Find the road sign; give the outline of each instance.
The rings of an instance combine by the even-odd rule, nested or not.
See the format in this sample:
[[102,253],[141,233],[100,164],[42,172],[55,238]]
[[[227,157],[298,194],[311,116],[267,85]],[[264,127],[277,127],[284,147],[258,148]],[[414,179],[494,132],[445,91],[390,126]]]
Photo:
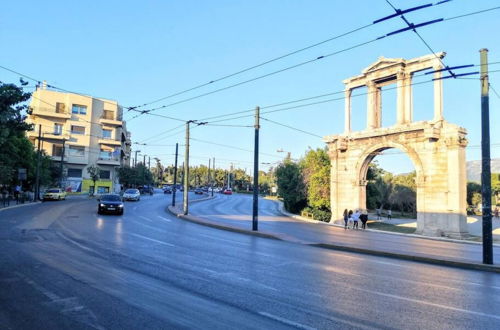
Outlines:
[[23,168],[19,168],[18,171],[18,180],[26,180],[27,178],[27,169]]

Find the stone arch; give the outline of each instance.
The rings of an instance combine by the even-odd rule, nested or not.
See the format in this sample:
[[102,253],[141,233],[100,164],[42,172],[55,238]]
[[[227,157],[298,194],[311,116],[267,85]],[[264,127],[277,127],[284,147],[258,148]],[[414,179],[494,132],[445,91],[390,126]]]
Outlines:
[[360,208],[366,209],[366,178],[369,165],[377,155],[377,153],[389,149],[397,149],[405,153],[410,159],[416,171],[416,181],[417,219],[417,231],[423,232],[424,224],[425,201],[423,197],[425,192],[424,188],[425,178],[425,170],[421,158],[416,150],[410,146],[392,141],[383,141],[367,147],[359,157],[355,168],[355,172],[360,183],[360,195],[359,200],[361,203]]
[[[359,75],[344,80],[345,87],[345,129],[343,134],[327,136],[323,139],[327,143],[331,162],[331,179],[330,191],[332,215],[331,222],[341,221],[344,208],[366,208],[366,174],[369,162],[376,156],[376,152],[391,148],[399,149],[406,153],[413,163],[417,174],[417,233],[433,236],[463,237],[467,235],[466,210],[466,178],[465,149],[467,142],[465,129],[444,120],[442,100],[442,66],[439,58],[445,57],[445,53],[433,54],[407,60],[399,58],[381,58],[367,68]],[[434,80],[434,117],[427,121],[413,122],[413,99],[411,85],[412,73],[433,68]],[[353,90],[363,86],[368,86],[367,119],[367,127],[363,131],[351,132],[351,94]],[[389,127],[381,127],[381,97],[380,88],[389,84],[397,84],[397,123]]]
[[359,175],[359,179],[362,180],[366,177],[368,166],[375,157],[377,152],[380,152],[389,149],[398,149],[404,152],[411,160],[415,168],[417,175],[417,181],[420,182],[425,180],[424,171],[423,165],[417,152],[412,148],[403,144],[402,144],[389,141],[385,142],[381,142],[374,145],[368,147],[359,157],[358,162],[356,166],[356,171]]

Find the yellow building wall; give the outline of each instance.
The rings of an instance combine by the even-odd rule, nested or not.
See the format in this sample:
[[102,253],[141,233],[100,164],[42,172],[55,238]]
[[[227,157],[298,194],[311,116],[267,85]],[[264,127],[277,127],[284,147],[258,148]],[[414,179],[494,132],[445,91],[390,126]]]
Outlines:
[[[102,187],[106,187],[108,188],[108,192],[112,193],[113,191],[112,181],[110,180],[100,180],[96,181],[96,186],[95,193],[99,193],[99,188]],[[82,182],[82,192],[84,192],[88,193],[90,189],[93,185],[93,181],[89,179],[83,179]]]

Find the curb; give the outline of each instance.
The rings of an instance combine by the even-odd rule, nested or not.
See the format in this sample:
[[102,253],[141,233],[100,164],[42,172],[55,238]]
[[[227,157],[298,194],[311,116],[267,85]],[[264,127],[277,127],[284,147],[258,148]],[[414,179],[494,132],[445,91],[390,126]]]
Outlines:
[[0,208],[0,212],[6,210],[8,210],[21,207],[31,206],[43,203],[39,201],[37,202],[32,202],[28,203],[20,204],[15,205],[2,208]]
[[430,264],[441,265],[458,268],[473,270],[477,270],[500,273],[500,266],[475,263],[471,263],[460,261],[456,261],[445,259],[439,259],[427,257],[411,255],[407,255],[398,253],[375,250],[353,247],[323,243],[315,243],[311,244],[307,244],[310,246],[342,251],[359,253],[405,260],[411,261],[415,261]]
[[[413,255],[408,255],[399,253],[376,250],[325,243],[306,243],[284,238],[278,235],[261,232],[255,232],[250,230],[208,221],[198,217],[190,215],[185,215],[179,212],[180,210],[175,207],[168,206],[166,210],[177,217],[190,222],[209,227],[258,237],[284,241],[320,248],[378,256],[425,263],[464,269],[486,271],[496,273],[500,273],[500,266],[494,265],[489,265],[444,259],[439,259]],[[202,199],[196,201],[203,201],[213,198],[213,197]],[[312,220],[315,222],[329,224],[320,221]]]
[[[408,234],[396,232],[386,231],[368,228],[364,230],[366,231],[394,235],[411,237],[430,240],[450,242],[463,244],[482,245],[482,242],[469,241],[449,238],[443,237],[436,237],[426,236],[415,234]],[[306,222],[327,225],[341,228],[345,227],[343,225],[327,222],[320,221],[303,217],[295,214],[290,213],[284,210],[284,204],[280,201],[272,200],[278,204],[278,211],[284,215],[292,218],[298,220]],[[500,247],[500,244],[496,243],[493,243],[493,246]]]
[[240,228],[227,225],[224,225],[204,220],[195,216],[190,215],[186,215],[177,212],[180,211],[176,207],[168,206],[167,210],[172,214],[177,217],[190,222],[218,229],[250,235],[259,237],[272,239],[279,240],[284,240],[274,235],[261,232],[255,232]]

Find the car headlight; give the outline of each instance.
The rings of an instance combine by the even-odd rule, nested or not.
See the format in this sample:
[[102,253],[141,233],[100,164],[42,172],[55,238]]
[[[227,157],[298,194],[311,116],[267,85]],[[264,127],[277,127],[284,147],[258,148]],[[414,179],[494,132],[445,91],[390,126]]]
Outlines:
[[123,208],[123,204],[121,204],[117,206],[120,208]]
[[100,206],[100,207],[104,207],[106,205],[101,203]]

